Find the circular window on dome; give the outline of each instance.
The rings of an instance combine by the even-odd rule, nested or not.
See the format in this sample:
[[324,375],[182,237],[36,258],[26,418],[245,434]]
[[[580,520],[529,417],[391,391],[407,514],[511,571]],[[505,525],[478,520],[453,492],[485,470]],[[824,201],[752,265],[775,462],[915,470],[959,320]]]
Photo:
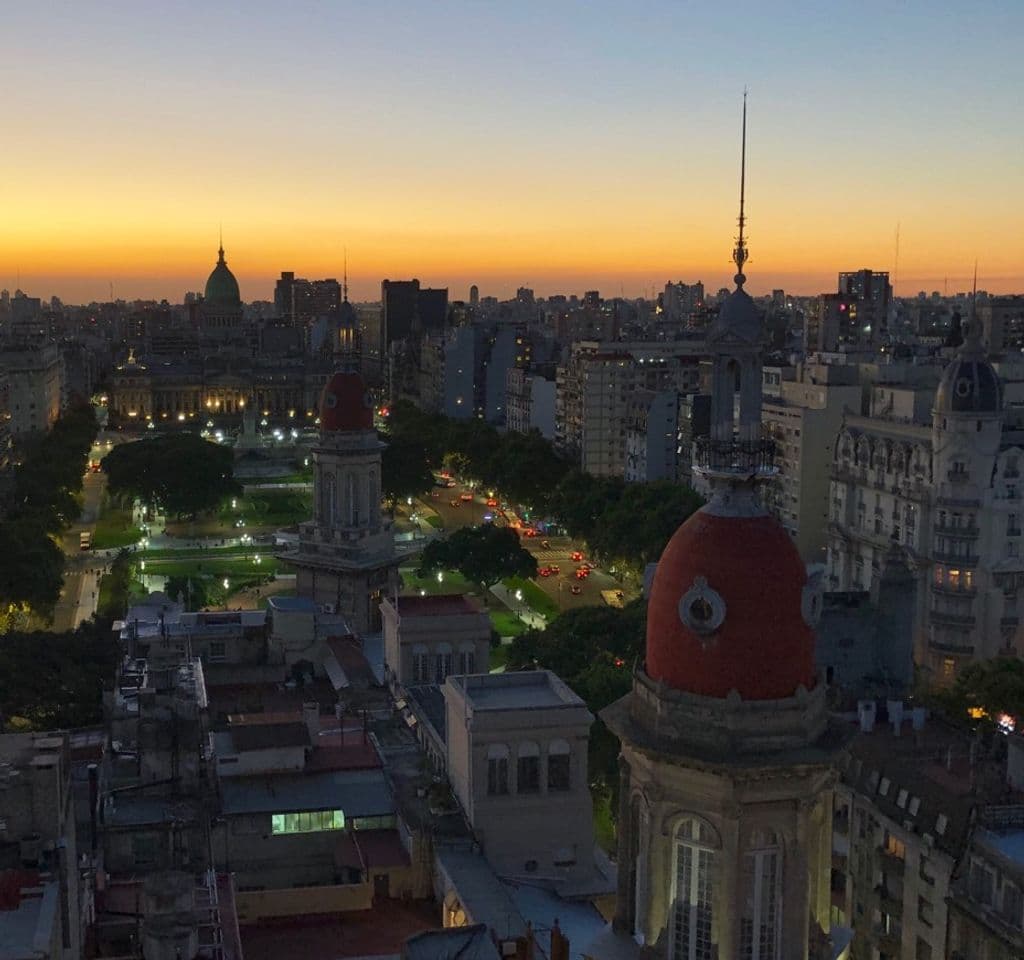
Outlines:
[[325,400],[326,405],[329,409],[333,409],[337,406],[338,400],[336,393],[331,392],[326,395]]
[[964,377],[957,379],[955,386],[955,392],[958,397],[962,398],[966,398],[970,396],[973,390],[973,385],[970,379]]
[[705,578],[697,577],[692,586],[679,601],[679,616],[684,625],[698,634],[709,635],[720,627],[725,617],[725,605],[720,595],[709,586]]

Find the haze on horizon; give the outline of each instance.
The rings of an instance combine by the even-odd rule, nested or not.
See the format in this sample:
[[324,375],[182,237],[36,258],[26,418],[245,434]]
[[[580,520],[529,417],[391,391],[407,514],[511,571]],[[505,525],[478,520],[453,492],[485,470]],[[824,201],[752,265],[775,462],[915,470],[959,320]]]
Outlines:
[[162,3],[17,4],[5,12],[7,44],[0,70],[8,96],[0,243],[0,286],[72,302],[118,298],[180,298],[202,287],[216,259],[218,224],[244,300],[269,299],[281,269],[311,278],[342,275],[342,248],[348,249],[351,298],[378,299],[380,279],[414,277],[463,299],[474,282],[484,295],[511,296],[520,284],[544,294],[598,288],[605,296],[649,294],[670,279],[702,280],[710,291],[729,283],[737,198],[741,89],[750,87],[748,206],[750,246],[749,289],[811,294],[834,288],[839,269],[894,269],[896,225],[900,224],[898,295],[968,288],[975,258],[981,287],[992,292],[1021,292],[1024,130],[1019,121],[1024,6],[1015,0],[908,2],[733,4],[526,2],[515,4],[377,2],[373,5],[252,2],[239,9],[187,1],[169,14]]

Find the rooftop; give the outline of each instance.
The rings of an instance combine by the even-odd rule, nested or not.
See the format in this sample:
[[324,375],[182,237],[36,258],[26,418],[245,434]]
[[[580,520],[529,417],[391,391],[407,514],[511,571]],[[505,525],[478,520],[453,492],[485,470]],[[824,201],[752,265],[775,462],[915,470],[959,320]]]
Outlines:
[[348,818],[391,814],[396,807],[383,772],[380,768],[349,770],[332,770],[269,776],[239,777],[222,780],[222,809],[225,815],[292,812],[341,809]]
[[316,614],[318,607],[311,599],[307,598],[293,597],[272,596],[268,598],[268,604],[271,609],[282,612]]
[[439,594],[430,596],[402,596],[397,598],[398,611],[401,616],[443,616],[465,614],[479,615],[482,611],[466,596],[459,594]]
[[22,960],[39,955],[40,946],[49,944],[55,924],[59,923],[58,902],[58,885],[53,879],[33,870],[5,870],[0,873],[0,960]]
[[557,708],[585,708],[583,701],[551,671],[536,670],[449,677],[447,683],[462,692],[474,710],[507,710]]

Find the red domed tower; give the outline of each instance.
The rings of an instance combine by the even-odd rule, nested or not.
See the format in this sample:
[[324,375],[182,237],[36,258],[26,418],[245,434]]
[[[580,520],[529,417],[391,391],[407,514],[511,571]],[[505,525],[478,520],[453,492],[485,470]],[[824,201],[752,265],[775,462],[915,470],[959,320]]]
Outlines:
[[[645,955],[674,960],[805,960],[818,957],[829,927],[832,796],[835,760],[847,740],[844,726],[831,722],[814,662],[815,626],[820,606],[818,576],[810,578],[786,532],[757,501],[756,483],[772,473],[772,449],[761,429],[761,320],[755,304],[745,290],[744,165],[741,169],[739,234],[734,252],[736,288],[723,305],[706,341],[712,364],[711,434],[696,450],[695,466],[712,491],[709,503],[678,528],[659,561],[649,595],[645,663],[636,670],[632,692],[601,714],[621,740],[618,902],[613,932],[619,952],[633,940]],[[607,952],[596,945],[585,952],[599,960]]]
[[322,390],[320,405],[320,443],[313,449],[314,477],[314,514],[312,520],[300,525],[298,548],[282,557],[297,569],[297,595],[313,599],[324,613],[342,615],[351,631],[363,633],[380,629],[379,605],[383,596],[393,592],[397,584],[397,562],[391,523],[381,511],[381,452],[384,446],[377,436],[373,423],[373,399],[360,373],[350,371],[335,372]]

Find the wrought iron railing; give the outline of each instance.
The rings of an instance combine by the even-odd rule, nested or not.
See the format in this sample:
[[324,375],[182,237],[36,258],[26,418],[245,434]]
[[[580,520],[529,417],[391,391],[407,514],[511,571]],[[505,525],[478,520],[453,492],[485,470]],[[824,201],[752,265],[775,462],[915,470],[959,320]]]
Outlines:
[[699,437],[695,443],[695,466],[703,470],[744,473],[749,474],[769,474],[774,472],[776,445],[774,440],[767,436],[755,441],[720,441],[707,437]]

